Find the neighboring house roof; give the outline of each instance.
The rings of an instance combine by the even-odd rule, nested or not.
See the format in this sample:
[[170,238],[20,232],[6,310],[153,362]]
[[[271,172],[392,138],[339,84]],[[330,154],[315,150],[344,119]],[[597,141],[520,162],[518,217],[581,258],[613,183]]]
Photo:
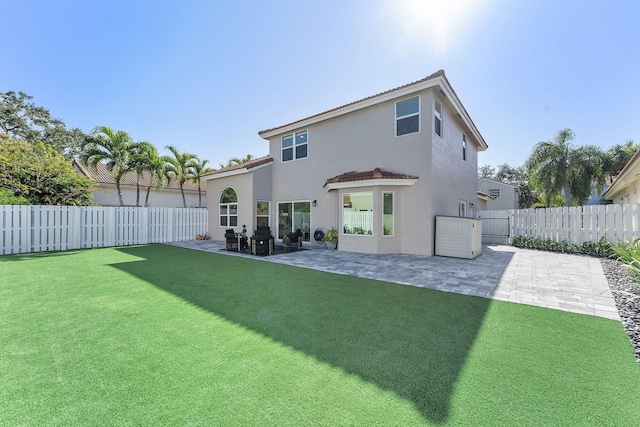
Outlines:
[[638,150],[615,178],[608,189],[603,193],[602,197],[611,200],[614,194],[622,190],[625,186],[638,179],[638,175],[640,174],[640,150]]
[[490,178],[483,177],[478,179],[478,182],[483,181],[490,181],[495,183],[500,184],[511,187],[517,190],[519,190],[519,186],[517,185],[512,184],[500,181]]
[[339,188],[349,188],[373,185],[413,185],[418,177],[383,170],[379,168],[366,171],[352,171],[327,179],[324,185],[327,191]]
[[425,89],[439,85],[442,94],[448,98],[458,115],[471,131],[475,137],[479,144],[479,151],[487,150],[488,146],[453,89],[447,79],[443,70],[440,70],[420,80],[379,93],[323,112],[283,125],[258,132],[258,135],[265,139],[273,136],[339,116],[354,111]]
[[[72,162],[80,172],[90,179],[99,184],[104,184],[115,185],[115,180],[113,174],[108,169],[104,163],[98,163],[95,168],[91,167],[76,159]],[[137,177],[135,171],[129,171],[122,176],[120,183],[121,186],[136,186]],[[198,185],[190,181],[184,182],[183,189],[186,191],[198,191]],[[140,183],[141,187],[148,187],[150,174],[144,171],[140,178]],[[170,183],[164,183],[164,189],[172,189],[179,190],[179,185],[173,178]],[[154,176],[152,187],[157,187],[158,181]],[[206,193],[206,189],[202,187],[202,193]]]
[[488,202],[495,200],[495,197],[483,192],[479,191],[477,193],[477,197]]
[[202,178],[206,180],[212,179],[216,179],[250,172],[259,168],[269,165],[273,163],[273,158],[268,155],[259,158],[253,159],[243,163],[229,166],[203,175]]

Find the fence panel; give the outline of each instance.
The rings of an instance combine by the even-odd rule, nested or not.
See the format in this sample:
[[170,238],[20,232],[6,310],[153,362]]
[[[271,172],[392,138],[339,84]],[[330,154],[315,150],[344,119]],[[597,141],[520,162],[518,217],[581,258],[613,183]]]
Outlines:
[[510,218],[509,237],[523,236],[560,241],[564,240],[577,245],[581,245],[585,242],[592,242],[596,243],[603,238],[613,244],[621,241],[634,239],[640,237],[640,204],[632,205],[601,205],[539,209],[525,209],[505,211],[482,211],[478,212],[479,217],[483,219],[483,233],[493,231],[490,218],[500,215]]
[[143,208],[121,207],[35,206],[22,206],[0,205],[0,255],[9,254],[102,247],[165,242],[176,240],[189,240],[206,231],[208,224],[208,213],[207,209],[191,208]]

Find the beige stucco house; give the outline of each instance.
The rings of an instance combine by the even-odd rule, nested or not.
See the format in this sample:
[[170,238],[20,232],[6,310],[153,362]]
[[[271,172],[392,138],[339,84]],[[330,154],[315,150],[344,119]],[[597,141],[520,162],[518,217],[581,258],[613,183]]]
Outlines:
[[[113,174],[107,168],[105,164],[99,162],[95,168],[87,166],[79,160],[74,160],[73,165],[76,171],[84,175],[98,184],[98,188],[93,191],[94,202],[103,206],[120,206]],[[157,180],[154,179],[151,185],[147,207],[184,207],[182,196],[178,183],[174,180],[164,184],[161,189],[157,189]],[[136,172],[130,171],[123,176],[120,183],[122,197],[124,206],[136,206],[137,190],[136,180],[137,180]],[[187,180],[183,186],[185,198],[188,207],[206,207],[206,188],[201,187],[201,197],[199,197],[197,184]],[[149,185],[149,173],[144,172],[140,180],[140,206],[144,206]],[[203,205],[199,206],[200,200]]]
[[510,184],[488,178],[479,178],[477,184],[477,190],[490,196],[492,200],[486,206],[486,210],[502,210],[519,209],[519,187],[515,185]]
[[209,213],[209,232],[213,239],[222,239],[226,228],[240,229],[245,224],[250,233],[259,225],[270,225],[277,242],[299,227],[303,232],[304,245],[315,245],[314,230],[334,227],[339,230],[339,250],[372,253],[398,253],[432,255],[434,250],[435,215],[475,217],[477,198],[477,153],[486,149],[487,145],[442,71],[439,71],[421,80],[293,122],[258,132],[269,143],[269,155],[246,163],[219,170],[206,175]]
[[613,204],[633,204],[640,203],[640,151],[638,151],[630,160],[615,178],[607,190],[603,193],[603,198],[607,200],[611,200]]

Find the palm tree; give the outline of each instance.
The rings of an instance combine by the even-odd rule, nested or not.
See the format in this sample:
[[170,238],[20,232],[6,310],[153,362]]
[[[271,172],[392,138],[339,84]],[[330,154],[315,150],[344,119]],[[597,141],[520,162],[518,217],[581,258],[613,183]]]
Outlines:
[[119,200],[120,206],[124,206],[120,186],[120,181],[125,173],[131,170],[130,161],[135,144],[129,135],[123,131],[117,131],[105,126],[100,126],[95,128],[87,138],[83,144],[83,153],[81,157],[86,163],[94,168],[101,162],[105,163],[108,170],[113,174]]
[[172,177],[178,182],[183,201],[183,206],[187,208],[183,187],[184,183],[192,177],[193,173],[193,162],[198,160],[198,156],[186,152],[182,153],[175,147],[171,145],[165,147],[173,154],[169,156],[162,156],[166,164],[166,172],[173,174],[167,178],[169,182]]
[[155,180],[156,184],[155,189],[160,190],[164,187],[164,183],[167,178],[166,167],[166,163],[164,159],[160,157],[156,148],[156,147],[150,144],[150,146],[145,152],[143,171],[149,172],[149,180],[147,186],[145,201],[144,206],[148,206],[148,203],[150,192]]
[[199,205],[198,207],[202,207],[201,202],[201,177],[205,174],[214,170],[214,169],[205,166],[209,160],[199,160],[194,159],[192,163],[192,179],[191,177],[192,182],[197,183],[198,187]]
[[565,129],[558,132],[553,141],[539,142],[535,147],[526,164],[531,181],[541,192],[548,205],[555,195],[564,192],[566,206],[571,206],[572,191],[576,193],[578,201],[583,202],[591,192],[591,187],[594,182],[600,187],[603,183],[603,176],[602,167],[604,155],[599,148],[591,145],[576,147],[569,143],[576,137],[571,129]]
[[231,166],[238,164],[246,163],[247,162],[254,159],[254,157],[252,154],[248,154],[243,158],[234,157],[229,159],[226,165],[225,164],[219,163],[220,167],[223,168]]
[[157,158],[157,150],[153,145],[145,141],[142,141],[134,144],[130,161],[130,168],[136,172],[136,206],[140,206],[139,200],[140,198],[140,180],[143,172],[149,170],[149,162],[154,151]]

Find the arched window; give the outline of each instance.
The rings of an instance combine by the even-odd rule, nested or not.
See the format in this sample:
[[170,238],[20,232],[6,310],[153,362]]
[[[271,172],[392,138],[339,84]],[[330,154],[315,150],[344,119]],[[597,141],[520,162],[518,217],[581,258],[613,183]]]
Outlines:
[[221,227],[236,227],[238,223],[237,212],[238,205],[236,192],[231,187],[227,187],[222,192],[220,197],[219,212],[219,223]]

